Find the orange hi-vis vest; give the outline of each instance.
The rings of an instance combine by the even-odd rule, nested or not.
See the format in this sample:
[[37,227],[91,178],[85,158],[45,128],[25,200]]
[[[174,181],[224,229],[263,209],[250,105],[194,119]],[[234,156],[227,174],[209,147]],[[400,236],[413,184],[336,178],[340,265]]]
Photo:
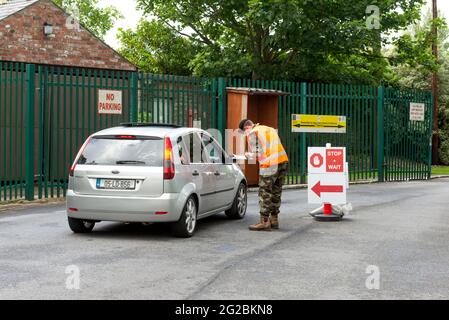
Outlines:
[[249,135],[254,134],[257,136],[257,141],[259,145],[259,153],[258,158],[261,169],[268,168],[284,163],[288,162],[288,157],[286,152],[283,146],[276,130],[270,127],[261,125],[256,125],[253,129]]

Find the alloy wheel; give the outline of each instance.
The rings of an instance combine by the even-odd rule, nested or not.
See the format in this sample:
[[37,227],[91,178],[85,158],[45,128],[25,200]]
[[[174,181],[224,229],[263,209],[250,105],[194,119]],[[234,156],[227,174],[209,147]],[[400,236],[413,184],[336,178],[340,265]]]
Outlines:
[[247,205],[247,200],[245,187],[241,187],[239,190],[237,198],[238,203],[237,204],[238,212],[240,216],[243,216],[245,214]]
[[191,233],[194,231],[196,224],[196,207],[195,203],[193,199],[189,199],[187,203],[185,215],[186,215],[186,222],[187,230],[190,234]]

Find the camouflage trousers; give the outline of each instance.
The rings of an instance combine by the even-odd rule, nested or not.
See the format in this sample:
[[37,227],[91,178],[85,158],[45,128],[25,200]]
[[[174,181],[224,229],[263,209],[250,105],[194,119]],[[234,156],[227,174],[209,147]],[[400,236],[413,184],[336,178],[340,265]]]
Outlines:
[[280,212],[282,189],[284,182],[285,177],[288,169],[288,163],[281,163],[278,167],[275,173],[271,175],[259,175],[259,200],[260,212],[261,216],[269,217],[271,215],[278,215]]

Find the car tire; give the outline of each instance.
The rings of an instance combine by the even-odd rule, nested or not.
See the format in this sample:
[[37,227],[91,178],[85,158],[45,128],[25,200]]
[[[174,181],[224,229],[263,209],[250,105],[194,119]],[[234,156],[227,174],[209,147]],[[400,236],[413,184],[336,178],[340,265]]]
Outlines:
[[95,225],[95,222],[79,219],[68,217],[68,223],[71,230],[75,233],[90,233],[93,229]]
[[181,238],[188,238],[192,237],[195,231],[197,222],[197,205],[195,200],[193,197],[189,197],[184,207],[180,218],[178,222],[174,223],[172,227],[172,232],[174,236]]
[[247,205],[247,189],[246,185],[242,182],[240,184],[235,197],[234,200],[233,204],[231,208],[225,211],[225,213],[229,218],[236,219],[243,219],[246,213]]

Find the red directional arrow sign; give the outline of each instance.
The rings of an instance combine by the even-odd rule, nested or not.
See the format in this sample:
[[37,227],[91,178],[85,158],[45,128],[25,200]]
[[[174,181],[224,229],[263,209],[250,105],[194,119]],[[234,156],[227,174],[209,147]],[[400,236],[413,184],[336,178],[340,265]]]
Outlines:
[[321,183],[319,180],[312,188],[311,190],[320,197],[321,197],[321,193],[342,193],[344,192],[344,188],[343,186],[333,185],[326,185],[328,186],[321,185]]

